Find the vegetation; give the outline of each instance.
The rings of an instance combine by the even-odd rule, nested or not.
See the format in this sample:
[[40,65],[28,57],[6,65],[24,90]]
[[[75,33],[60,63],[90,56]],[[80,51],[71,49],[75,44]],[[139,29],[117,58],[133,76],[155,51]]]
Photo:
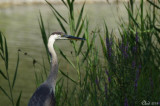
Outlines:
[[[105,23],[104,26],[104,34],[101,33],[97,27],[95,30],[90,32],[88,25],[89,21],[87,17],[83,17],[84,3],[79,14],[78,19],[75,18],[74,11],[74,0],[68,0],[65,2],[62,0],[63,4],[65,5],[68,10],[69,14],[68,21],[55,9],[53,5],[46,1],[51,8],[52,11],[62,29],[66,33],[68,33],[64,26],[69,26],[70,30],[70,34],[83,37],[87,40],[85,42],[83,41],[79,44],[75,41],[71,41],[72,47],[76,58],[74,64],[70,58],[65,55],[61,50],[59,50],[62,56],[74,69],[77,73],[78,80],[75,81],[62,70],[60,70],[61,74],[68,78],[74,85],[70,87],[64,88],[64,79],[60,78],[57,83],[56,89],[56,93],[57,105],[121,105],[140,105],[143,100],[154,102],[158,103],[159,99],[160,90],[160,86],[158,84],[160,75],[159,70],[160,57],[159,40],[160,39],[158,26],[160,21],[158,18],[159,11],[159,7],[155,2],[147,0],[150,10],[144,10],[144,2],[145,1],[141,0],[140,5],[136,5],[133,0],[132,0],[125,6],[128,13],[128,23],[125,23],[121,18],[121,23],[119,28],[119,32],[120,38],[113,32],[109,32]],[[40,26],[44,43],[47,51],[47,38],[42,18],[40,14]],[[100,39],[103,53],[104,61],[98,56],[102,54],[100,53],[94,39],[98,36]],[[87,50],[85,52],[82,51],[82,48]],[[157,3],[160,3],[159,0]],[[105,38],[102,37],[105,36]]]
[[10,70],[9,69],[9,58],[8,60],[9,55],[8,51],[7,42],[5,36],[3,36],[3,35],[0,31],[0,57],[4,63],[5,68],[5,72],[4,74],[4,70],[1,69],[3,67],[0,67],[0,75],[3,77],[4,81],[6,81],[7,84],[8,82],[8,89],[4,89],[2,85],[0,85],[0,89],[5,95],[11,103],[12,105],[13,106],[20,106],[20,102],[22,93],[22,90],[19,94],[19,96],[16,100],[16,102],[13,100],[15,100],[14,91],[13,93],[14,86],[16,82],[17,75],[19,62],[19,54],[18,52],[17,63],[15,69],[14,75],[13,79],[10,79],[9,75],[9,71],[12,71]]
[[[95,106],[118,105],[139,105],[148,101],[150,102],[150,105],[159,105],[160,85],[159,86],[160,79],[160,33],[159,35],[160,29],[160,17],[159,19],[160,11],[160,6],[159,8],[160,1],[155,1],[147,0],[146,5],[150,8],[144,8],[144,1],[142,0],[137,4],[132,0],[129,1],[128,4],[124,4],[128,13],[128,22],[126,22],[122,19],[120,19],[119,34],[118,34],[113,31],[109,32],[104,18],[104,32],[102,32],[97,26],[94,30],[89,28],[89,21],[86,15],[84,15],[85,2],[82,6],[78,18],[75,17],[74,6],[74,0],[61,0],[65,6],[68,11],[68,17],[63,17],[53,5],[46,1],[50,7],[54,16],[57,20],[63,32],[73,35],[82,37],[86,39],[86,41],[70,41],[73,50],[72,55],[76,58],[71,58],[67,56],[61,49],[58,49],[61,55],[68,64],[75,69],[70,71],[76,71],[76,75],[77,79],[72,78],[69,74],[61,69],[58,69],[62,76],[57,80],[56,91],[56,106],[71,105],[91,105]],[[39,24],[44,45],[46,49],[46,54],[48,58],[48,64],[50,59],[47,48],[48,36],[49,35],[46,31],[41,13],[40,12]],[[1,70],[0,73],[8,81],[10,90],[11,97],[7,94],[5,90],[1,87],[1,89],[7,97],[13,101],[12,90],[10,82],[7,71],[7,77]],[[35,72],[36,81],[38,86],[43,80],[47,75],[42,73],[39,75]],[[1,48],[2,52],[0,52],[5,63],[6,69],[7,70],[6,64],[7,56],[2,49],[2,45],[7,43],[1,43]],[[42,64],[44,73],[47,73],[48,69],[47,70],[44,63]],[[97,39],[99,39],[101,48],[97,44]],[[69,26],[69,30],[66,29],[65,26]],[[34,64],[39,63],[34,60]],[[18,65],[19,59],[19,55],[17,63]],[[67,82],[65,80],[67,77]],[[85,48],[85,52],[83,51]],[[103,57],[103,59],[99,57]]]

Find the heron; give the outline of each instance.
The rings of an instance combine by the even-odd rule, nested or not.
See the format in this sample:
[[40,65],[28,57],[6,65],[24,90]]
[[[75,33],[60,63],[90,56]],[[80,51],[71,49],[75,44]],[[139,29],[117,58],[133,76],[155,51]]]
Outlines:
[[56,102],[55,95],[55,89],[56,81],[58,70],[58,59],[55,51],[53,47],[55,41],[58,40],[86,40],[83,38],[81,38],[70,35],[65,34],[62,32],[53,32],[50,36],[48,40],[48,50],[51,58],[50,67],[50,72],[48,77],[47,80],[42,83],[36,90],[32,96],[28,104],[28,106],[55,106]]

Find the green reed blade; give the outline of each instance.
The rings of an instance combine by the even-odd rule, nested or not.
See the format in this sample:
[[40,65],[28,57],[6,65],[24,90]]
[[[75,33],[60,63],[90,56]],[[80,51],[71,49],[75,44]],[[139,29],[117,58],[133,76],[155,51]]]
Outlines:
[[0,55],[3,61],[4,59],[5,61],[5,59],[1,53],[0,51]]
[[107,51],[106,46],[101,36],[102,35],[99,35],[101,43],[103,53],[104,57],[106,57],[107,60]]
[[5,97],[6,95],[11,102],[12,100],[5,90],[0,86],[0,90],[5,94]]
[[134,18],[131,12],[128,8],[127,6],[124,7],[127,9],[129,16],[138,28],[139,28],[139,25],[138,24]]
[[8,50],[6,38],[4,36],[5,44],[5,63],[6,69],[8,72]]
[[156,5],[156,4],[149,0],[147,0],[149,3],[158,9],[160,9],[160,6]]
[[[83,42],[82,40],[78,50],[78,55],[79,55],[84,44],[84,40]],[[85,36],[85,34],[83,34],[83,39]]]
[[57,16],[54,11],[52,11],[56,18],[63,31],[67,34],[67,32],[63,24],[59,18]]
[[1,43],[0,49],[2,50],[2,54],[4,52],[3,45],[3,39],[1,31],[0,33],[0,45]]
[[44,24],[41,13],[40,11],[40,20],[37,21],[39,21],[39,25],[42,37],[43,43],[45,47],[48,59],[48,62],[50,62],[50,58],[47,44],[48,44],[48,40],[45,29]]
[[154,25],[155,31],[156,29],[159,33],[160,32],[160,28],[158,28]]
[[63,76],[64,76],[69,79],[76,84],[78,83],[75,81],[67,75],[61,70],[59,68],[59,70]]
[[144,1],[142,0],[141,1],[141,5],[140,3],[141,11],[140,17],[141,19],[141,30],[143,33],[144,29],[144,16],[143,18],[144,12],[143,14],[144,3],[143,5]]
[[70,7],[71,3],[70,0],[67,0],[67,3]]
[[93,48],[94,42],[95,42],[96,34],[94,33],[90,44],[88,50],[87,48],[87,52],[85,54],[84,58],[82,59],[82,63],[86,60],[90,52]]
[[59,49],[60,53],[67,62],[71,64],[74,69],[76,69],[75,65],[74,65],[70,59]]
[[80,12],[79,16],[76,27],[76,32],[82,19],[83,12],[84,8],[85,2],[84,2]]
[[53,10],[64,22],[68,24],[68,23],[60,13],[56,10],[52,4],[47,1],[46,1],[48,5],[52,8],[52,12]]
[[13,89],[16,81],[18,69],[19,63],[19,53],[18,51],[18,55],[16,67],[13,80],[12,85],[12,91]]
[[22,93],[22,91],[21,91],[17,100],[16,105],[16,106],[20,106],[20,102]]
[[4,79],[8,80],[8,79],[2,71],[0,68],[0,73],[3,77]]
[[81,33],[84,26],[84,20],[83,20],[79,29],[78,33],[77,34],[76,33],[77,37],[79,37]]
[[65,1],[63,0],[61,0],[66,7],[68,8],[68,7]]

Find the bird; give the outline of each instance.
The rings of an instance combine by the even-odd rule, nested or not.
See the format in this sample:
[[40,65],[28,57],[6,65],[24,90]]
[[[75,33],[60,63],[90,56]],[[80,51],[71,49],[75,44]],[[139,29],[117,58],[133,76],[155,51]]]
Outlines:
[[46,81],[43,82],[36,90],[33,94],[29,101],[28,106],[55,106],[56,102],[55,93],[55,89],[56,81],[58,70],[58,59],[55,51],[53,47],[55,41],[58,40],[82,40],[82,41],[86,39],[78,37],[77,37],[70,35],[68,35],[62,32],[53,32],[50,36],[48,40],[48,50],[51,58],[50,65],[50,72]]

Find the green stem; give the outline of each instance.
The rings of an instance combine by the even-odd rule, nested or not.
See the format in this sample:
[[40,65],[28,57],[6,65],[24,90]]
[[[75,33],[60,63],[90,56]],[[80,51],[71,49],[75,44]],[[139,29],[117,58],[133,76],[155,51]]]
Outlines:
[[13,96],[12,91],[12,89],[9,76],[8,70],[6,70],[7,74],[8,81],[10,93],[11,98],[12,106],[14,106]]

